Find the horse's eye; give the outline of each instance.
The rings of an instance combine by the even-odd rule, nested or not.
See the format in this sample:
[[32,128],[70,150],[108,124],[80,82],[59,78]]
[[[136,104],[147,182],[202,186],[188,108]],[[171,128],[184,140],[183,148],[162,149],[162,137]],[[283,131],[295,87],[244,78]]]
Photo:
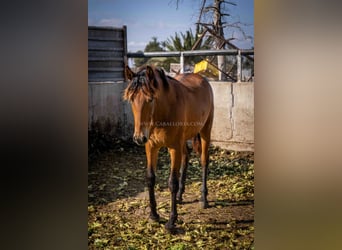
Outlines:
[[151,103],[153,100],[153,98],[149,98],[148,97],[147,102]]

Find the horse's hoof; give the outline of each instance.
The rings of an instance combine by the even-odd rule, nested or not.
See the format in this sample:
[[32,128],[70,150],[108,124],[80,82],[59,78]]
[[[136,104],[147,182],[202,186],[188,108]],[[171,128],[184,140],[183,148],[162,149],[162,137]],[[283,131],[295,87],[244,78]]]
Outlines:
[[207,201],[200,201],[200,208],[204,209],[209,208],[209,205]]
[[153,215],[152,213],[149,217],[149,219],[155,222],[159,222],[160,218],[161,217],[157,214]]
[[174,224],[170,223],[170,221],[169,221],[165,224],[165,228],[169,233],[174,234],[176,232],[176,228]]

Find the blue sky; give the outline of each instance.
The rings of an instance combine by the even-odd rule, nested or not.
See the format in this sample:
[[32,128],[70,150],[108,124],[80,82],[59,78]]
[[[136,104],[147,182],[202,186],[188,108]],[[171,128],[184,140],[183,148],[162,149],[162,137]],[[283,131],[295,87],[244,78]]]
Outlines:
[[[143,50],[152,37],[157,37],[159,41],[163,41],[172,36],[177,32],[184,32],[191,28],[195,31],[195,23],[198,17],[201,0],[179,0],[178,10],[176,7],[176,0],[88,0],[88,25],[101,26],[111,26],[118,27],[127,26],[128,51],[134,52],[138,50]],[[251,25],[242,27],[246,33],[254,37],[254,0],[236,0],[237,6],[228,6],[232,18],[228,21],[233,22],[239,21]],[[253,40],[244,41],[241,34],[237,31],[232,34],[225,30],[226,38],[231,37],[239,38],[232,43],[242,48],[251,48],[253,45]]]

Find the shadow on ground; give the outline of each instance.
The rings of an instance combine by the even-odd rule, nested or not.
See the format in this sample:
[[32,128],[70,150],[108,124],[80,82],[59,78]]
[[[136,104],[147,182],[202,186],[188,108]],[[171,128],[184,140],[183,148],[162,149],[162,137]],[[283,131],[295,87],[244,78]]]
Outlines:
[[[88,204],[104,204],[112,202],[119,198],[133,197],[145,191],[146,159],[144,148],[133,143],[114,139],[105,143],[111,143],[110,148],[96,154],[93,153],[89,159],[88,172]],[[227,175],[227,178],[239,176],[244,174],[248,176],[248,171],[252,171],[251,166],[254,162],[254,155],[250,152],[232,152],[211,146],[210,149],[210,159],[208,180],[215,180]],[[167,180],[169,176],[170,168],[170,158],[166,148],[162,148],[159,153],[157,170],[156,185],[156,191],[167,190]],[[197,183],[199,192],[201,177],[201,168],[199,158],[196,154],[191,153],[188,167],[186,185]]]

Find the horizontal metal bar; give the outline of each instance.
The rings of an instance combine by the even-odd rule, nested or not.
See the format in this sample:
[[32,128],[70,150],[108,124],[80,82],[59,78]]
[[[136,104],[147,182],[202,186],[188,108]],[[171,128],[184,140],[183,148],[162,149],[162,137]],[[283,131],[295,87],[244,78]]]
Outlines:
[[109,48],[104,47],[100,48],[96,47],[90,47],[89,46],[88,51],[108,51],[121,52],[125,50],[122,48],[113,48],[107,47]]
[[122,61],[124,60],[123,57],[88,57],[88,61]]
[[88,84],[91,85],[95,85],[110,84],[114,84],[116,83],[123,82],[125,79],[121,77],[122,78],[113,78],[109,79],[101,78],[88,79]]
[[109,30],[113,31],[114,30],[119,31],[123,31],[123,27],[121,28],[114,27],[110,26],[88,26],[88,31],[90,30],[94,31],[101,30]]
[[88,42],[89,40],[94,41],[121,41],[125,40],[123,38],[109,37],[97,37],[93,36],[95,37],[88,37]]
[[121,72],[125,69],[121,68],[116,68],[110,67],[106,68],[102,67],[101,68],[99,67],[96,67],[92,68],[88,68],[88,72]]
[[[185,51],[183,52],[184,56],[190,56],[207,55],[236,55],[238,54],[238,50],[236,49],[226,49],[224,50],[201,50]],[[240,53],[245,55],[249,54],[254,54],[254,51],[252,50],[239,50],[242,52]]]
[[175,52],[128,52],[127,55],[128,57],[135,58],[153,57],[179,57],[181,54],[181,52],[177,51]]
[[[178,51],[158,52],[128,52],[127,55],[128,57],[133,58],[154,57],[176,57],[181,56],[181,52],[185,56],[189,56],[210,55],[237,55],[239,50],[235,49],[226,49],[224,50],[203,50],[183,51]],[[254,55],[254,50],[240,50],[242,56],[243,55]]]

